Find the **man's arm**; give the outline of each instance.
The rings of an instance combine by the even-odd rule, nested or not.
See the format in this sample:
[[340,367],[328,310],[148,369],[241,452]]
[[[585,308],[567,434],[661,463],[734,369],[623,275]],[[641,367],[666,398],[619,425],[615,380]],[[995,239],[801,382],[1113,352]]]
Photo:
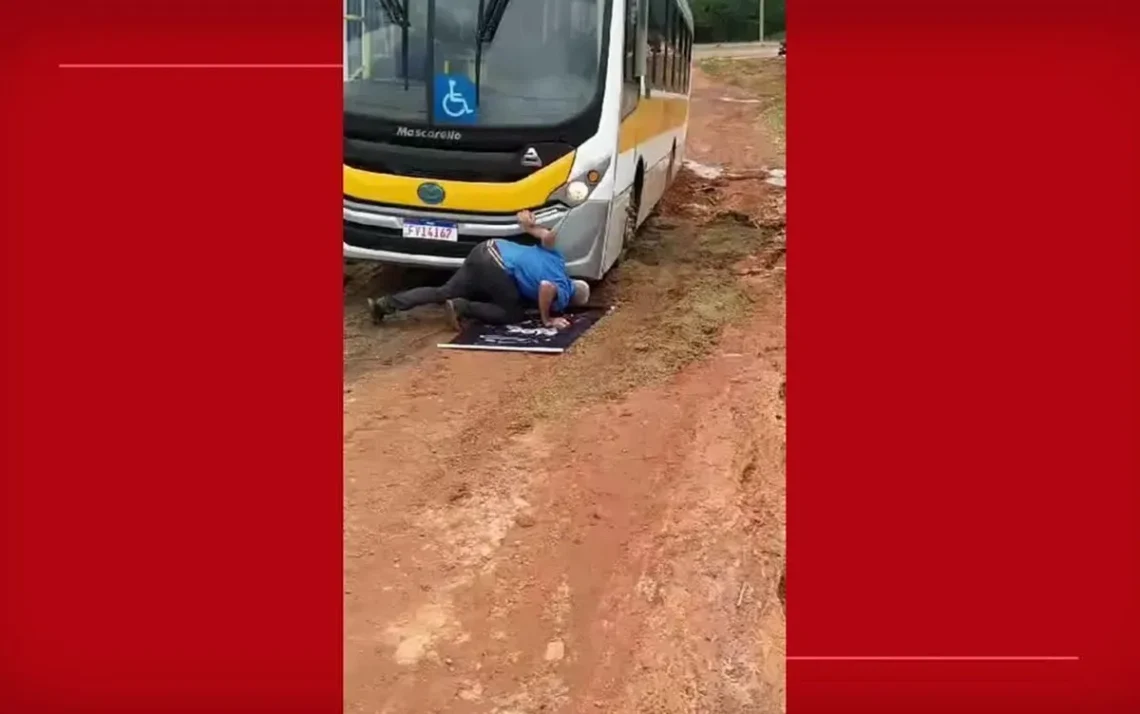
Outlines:
[[521,211],[517,216],[520,225],[525,232],[539,240],[544,248],[550,249],[554,247],[555,241],[555,233],[551,230],[538,225],[533,215],[530,211]]
[[564,318],[551,316],[551,308],[557,296],[557,287],[552,283],[546,281],[542,281],[539,286],[538,299],[538,304],[542,323],[546,326],[558,329],[563,329],[570,325]]

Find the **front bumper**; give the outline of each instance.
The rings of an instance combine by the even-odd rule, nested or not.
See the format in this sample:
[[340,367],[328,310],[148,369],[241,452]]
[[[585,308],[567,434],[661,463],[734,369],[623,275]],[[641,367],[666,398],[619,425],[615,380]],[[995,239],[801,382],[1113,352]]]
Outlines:
[[[349,259],[368,260],[411,266],[444,269],[457,269],[475,245],[487,239],[500,238],[524,244],[535,244],[535,240],[524,232],[514,215],[430,212],[358,202],[345,198],[344,203],[344,256]],[[574,276],[595,278],[600,266],[609,207],[609,201],[589,201],[572,209],[555,205],[534,212],[539,225],[557,230],[557,247],[566,259],[568,271]],[[403,238],[403,220],[431,220],[448,221],[457,223],[459,238],[457,242]]]

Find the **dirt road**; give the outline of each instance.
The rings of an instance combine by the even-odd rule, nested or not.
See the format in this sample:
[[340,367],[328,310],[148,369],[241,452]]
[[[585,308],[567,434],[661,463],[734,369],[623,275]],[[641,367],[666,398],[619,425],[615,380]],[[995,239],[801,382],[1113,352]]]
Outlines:
[[[784,240],[782,191],[752,180],[706,182],[686,173],[625,260],[598,290],[617,309],[564,356],[491,355],[434,349],[447,334],[440,311],[426,308],[377,329],[368,324],[362,303],[365,293],[438,277],[356,265],[345,272],[345,711],[373,714],[465,712],[496,714],[556,713],[781,712],[784,708],[784,616],[782,598],[784,550]],[[736,168],[728,158],[783,166],[782,122],[771,119],[777,99],[751,104],[720,101],[722,97],[782,89],[782,62],[754,59],[754,77],[698,74],[689,158]],[[716,136],[736,135],[752,149],[738,152],[714,143]]]

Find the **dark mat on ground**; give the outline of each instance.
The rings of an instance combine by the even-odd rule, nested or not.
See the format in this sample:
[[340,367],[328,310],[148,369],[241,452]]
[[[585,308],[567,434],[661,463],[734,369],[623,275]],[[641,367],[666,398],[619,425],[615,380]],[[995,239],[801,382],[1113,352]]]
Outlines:
[[449,342],[438,344],[439,348],[497,351],[532,352],[536,353],[559,354],[565,351],[603,317],[609,312],[609,308],[591,308],[572,312],[564,316],[572,324],[564,330],[557,330],[543,326],[537,315],[521,323],[504,326],[496,326],[474,323],[467,326],[462,332]]

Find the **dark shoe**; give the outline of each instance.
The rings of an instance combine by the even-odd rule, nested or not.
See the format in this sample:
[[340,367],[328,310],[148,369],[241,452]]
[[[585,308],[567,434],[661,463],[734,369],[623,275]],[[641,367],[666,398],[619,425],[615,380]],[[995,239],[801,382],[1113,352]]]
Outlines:
[[462,331],[463,327],[461,322],[460,315],[454,300],[450,299],[445,301],[444,306],[445,312],[449,323],[457,332]]
[[367,301],[369,310],[373,323],[377,325],[381,324],[386,316],[394,313],[395,309],[391,306],[388,297],[382,297],[378,298],[368,298]]

